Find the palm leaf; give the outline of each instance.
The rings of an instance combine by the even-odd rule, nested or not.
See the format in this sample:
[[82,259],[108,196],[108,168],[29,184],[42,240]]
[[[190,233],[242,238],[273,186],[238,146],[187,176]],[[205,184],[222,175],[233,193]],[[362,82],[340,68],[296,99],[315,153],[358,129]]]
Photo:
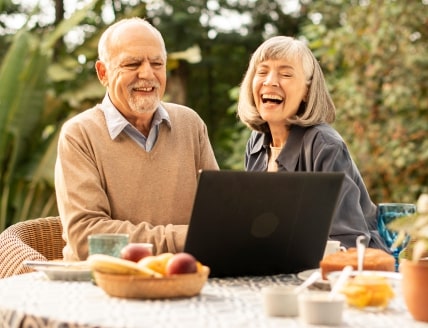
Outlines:
[[10,187],[15,181],[20,164],[27,158],[44,105],[45,78],[48,58],[39,52],[35,38],[25,31],[18,33],[5,58],[0,73],[0,107],[0,133],[0,137],[1,182],[0,186],[2,193],[0,213],[0,228],[4,229],[7,223],[7,218],[10,213],[9,208]]
[[0,138],[0,231],[10,224],[19,220],[24,220],[56,209],[53,183],[53,165],[56,154],[56,140],[54,136],[48,140],[41,135],[45,129],[43,118],[45,107],[45,100],[48,84],[48,68],[51,63],[53,48],[57,40],[85,19],[93,6],[100,4],[101,0],[94,0],[84,8],[76,12],[68,19],[61,22],[55,30],[41,38],[36,34],[31,34],[24,29],[17,33],[3,61],[0,72]]

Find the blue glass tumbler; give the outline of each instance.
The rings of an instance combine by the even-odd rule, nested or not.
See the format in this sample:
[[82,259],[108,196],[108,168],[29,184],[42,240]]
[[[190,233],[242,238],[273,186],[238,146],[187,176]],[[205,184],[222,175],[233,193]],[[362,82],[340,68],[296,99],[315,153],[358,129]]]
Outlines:
[[395,268],[398,272],[399,260],[399,256],[401,252],[407,245],[409,241],[409,236],[406,236],[401,244],[393,248],[394,243],[397,238],[399,233],[391,230],[387,227],[389,223],[401,217],[408,216],[416,213],[416,205],[409,203],[379,203],[378,206],[378,216],[377,220],[378,226],[378,231],[388,247],[390,248],[393,255],[395,259]]

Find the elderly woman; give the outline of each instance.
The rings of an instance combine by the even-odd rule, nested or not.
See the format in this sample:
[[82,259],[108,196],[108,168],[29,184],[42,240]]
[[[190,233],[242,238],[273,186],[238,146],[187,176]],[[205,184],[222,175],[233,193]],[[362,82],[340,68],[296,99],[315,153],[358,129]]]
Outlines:
[[352,159],[345,143],[337,131],[330,125],[335,119],[335,107],[327,88],[322,71],[315,57],[303,41],[284,36],[277,36],[269,39],[260,45],[253,54],[247,71],[242,82],[238,106],[238,115],[241,121],[253,130],[247,144],[245,158],[245,169],[251,171],[330,172],[344,172],[346,176],[342,188],[330,233],[330,239],[338,240],[346,247],[355,247],[357,237],[364,234],[369,240],[369,247],[380,248],[389,252],[377,230],[377,207],[371,200],[360,173]]

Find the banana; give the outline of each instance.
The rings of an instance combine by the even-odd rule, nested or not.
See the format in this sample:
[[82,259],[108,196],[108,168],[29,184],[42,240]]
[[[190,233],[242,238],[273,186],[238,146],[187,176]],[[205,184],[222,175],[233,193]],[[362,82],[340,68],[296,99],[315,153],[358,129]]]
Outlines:
[[137,263],[138,267],[147,269],[152,270],[164,276],[166,275],[166,266],[169,259],[173,257],[174,254],[170,253],[161,253],[163,254],[149,256],[145,257],[138,262]]
[[101,254],[94,254],[89,256],[87,260],[90,266],[91,270],[100,272],[105,273],[113,274],[136,275],[146,277],[151,277],[160,278],[163,276],[155,271],[147,267],[138,266],[137,263],[127,260],[107,255]]

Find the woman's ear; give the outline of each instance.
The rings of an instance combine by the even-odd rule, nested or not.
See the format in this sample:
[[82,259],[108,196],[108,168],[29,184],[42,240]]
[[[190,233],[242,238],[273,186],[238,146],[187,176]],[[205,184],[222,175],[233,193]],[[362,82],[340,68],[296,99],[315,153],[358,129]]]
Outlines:
[[306,87],[306,91],[304,96],[303,97],[302,101],[306,103],[308,102],[309,94],[309,88],[311,87],[307,86]]
[[106,66],[102,61],[98,60],[97,60],[95,64],[95,66],[98,78],[101,83],[104,87],[107,87],[108,85],[108,81],[107,70]]

